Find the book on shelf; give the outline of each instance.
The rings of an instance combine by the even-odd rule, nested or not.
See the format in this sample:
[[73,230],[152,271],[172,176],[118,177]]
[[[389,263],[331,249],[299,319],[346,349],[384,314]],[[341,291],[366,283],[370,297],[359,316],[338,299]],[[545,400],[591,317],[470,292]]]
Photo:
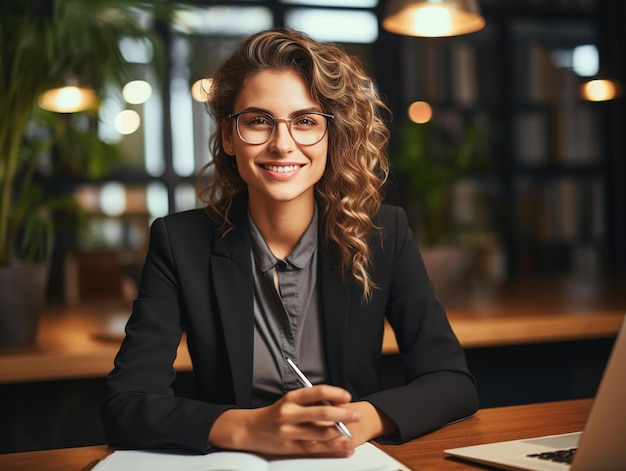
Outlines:
[[526,60],[527,60],[527,87],[522,98],[526,99],[532,103],[541,104],[549,103],[554,101],[557,88],[555,67],[551,58],[551,51],[549,47],[542,43],[536,42],[532,42],[528,44]]
[[445,88],[446,80],[445,64],[441,57],[442,49],[435,44],[429,41],[407,47],[403,49],[403,61],[405,65],[405,69],[402,80],[404,90],[403,94],[408,97],[416,97],[420,99],[424,99],[433,103],[445,101],[446,96],[446,92]]
[[562,107],[556,111],[555,126],[555,152],[557,161],[564,164],[584,164],[596,162],[600,151],[599,144],[599,136],[597,126],[597,121],[592,110],[589,107],[578,105]]
[[564,177],[557,180],[554,185],[555,199],[554,217],[556,220],[556,231],[555,238],[567,242],[574,241],[579,237],[581,229],[580,223],[583,215],[584,209],[581,205],[578,183],[572,178]]
[[523,236],[541,243],[559,243],[574,244],[584,241],[600,242],[604,236],[604,196],[601,178],[597,177],[584,177],[562,176],[542,182],[533,182],[527,179],[517,183],[517,205],[518,225]]
[[539,111],[528,111],[518,113],[515,119],[514,126],[517,160],[519,163],[533,166],[547,164],[549,153],[549,124],[546,113]]
[[593,164],[598,160],[600,150],[597,123],[594,117],[593,111],[586,107],[579,106],[557,107],[553,113],[543,110],[531,110],[521,111],[516,114],[514,122],[514,131],[516,154],[516,158],[519,163],[526,165],[537,166],[552,163],[563,165],[570,165]]
[[549,192],[543,187],[526,181],[517,191],[517,217],[520,234],[524,239],[535,242],[549,241],[553,239],[553,222],[550,207]]
[[454,102],[460,105],[469,107],[477,104],[479,100],[478,93],[478,76],[476,51],[474,46],[466,42],[456,42],[451,46],[450,53],[450,58],[451,96]]
[[357,447],[353,456],[342,458],[266,458],[253,453],[229,451],[221,451],[203,455],[180,454],[169,452],[122,450],[117,450],[94,466],[93,471],[194,471],[198,470],[207,471],[360,471],[410,471],[408,468],[376,446],[370,443],[366,443]]

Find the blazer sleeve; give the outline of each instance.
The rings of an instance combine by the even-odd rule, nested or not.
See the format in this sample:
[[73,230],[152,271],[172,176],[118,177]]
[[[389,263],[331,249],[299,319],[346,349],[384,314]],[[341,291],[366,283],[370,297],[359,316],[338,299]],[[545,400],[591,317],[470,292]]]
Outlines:
[[208,435],[213,422],[222,411],[233,406],[213,404],[182,397],[176,397],[172,388],[175,375],[173,364],[183,329],[183,318],[180,305],[179,279],[165,220],[159,219],[152,224],[149,248],[142,275],[138,296],[133,305],[132,314],[126,327],[126,336],[116,357],[114,369],[107,378],[109,394],[102,408],[101,414],[106,440],[112,447],[142,449],[186,449],[198,452],[209,451]]
[[435,296],[413,234],[408,225],[406,216],[402,208],[392,208],[383,225],[385,231],[384,250],[378,254],[375,268],[386,266],[382,271],[389,281],[379,280],[380,285],[388,287],[386,303],[386,315],[395,332],[406,375],[406,385],[378,392],[365,398],[391,418],[397,424],[398,432],[391,436],[383,437],[382,441],[394,443],[403,442],[437,429],[448,423],[467,417],[475,413],[478,407],[478,396],[474,380],[467,367],[464,351],[452,330],[443,307]]

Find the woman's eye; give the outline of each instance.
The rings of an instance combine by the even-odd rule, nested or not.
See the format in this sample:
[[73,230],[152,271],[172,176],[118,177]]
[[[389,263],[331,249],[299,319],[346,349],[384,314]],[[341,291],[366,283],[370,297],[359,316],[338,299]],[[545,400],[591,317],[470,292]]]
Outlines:
[[309,116],[299,116],[301,117],[298,117],[294,120],[294,124],[304,126],[315,126],[318,122],[311,117]]
[[267,118],[262,116],[258,116],[248,119],[246,122],[247,125],[252,126],[270,126],[272,125],[271,121]]

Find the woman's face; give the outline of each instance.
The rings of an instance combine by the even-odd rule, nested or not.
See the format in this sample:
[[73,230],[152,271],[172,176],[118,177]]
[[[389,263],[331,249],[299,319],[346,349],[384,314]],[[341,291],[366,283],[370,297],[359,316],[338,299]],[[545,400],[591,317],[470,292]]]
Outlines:
[[[235,119],[223,127],[222,144],[226,152],[236,158],[239,173],[247,185],[250,199],[259,203],[292,202],[311,204],[314,197],[314,185],[321,179],[326,166],[328,146],[328,132],[318,143],[311,145],[300,145],[292,137],[285,121],[276,121],[273,133],[267,142],[260,144],[251,144],[244,142],[238,134],[235,125]],[[233,113],[239,113],[247,110],[262,111],[279,120],[288,119],[303,111],[323,111],[313,99],[303,78],[294,71],[263,70],[257,73],[245,83],[235,101]],[[321,116],[316,116],[317,120],[326,120]],[[244,125],[243,116],[240,120],[240,126]],[[305,125],[310,121],[304,120],[301,125]]]

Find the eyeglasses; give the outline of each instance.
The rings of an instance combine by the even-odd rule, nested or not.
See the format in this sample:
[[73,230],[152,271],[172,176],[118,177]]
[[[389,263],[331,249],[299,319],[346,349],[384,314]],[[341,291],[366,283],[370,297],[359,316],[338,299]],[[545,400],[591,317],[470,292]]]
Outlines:
[[307,146],[316,144],[321,141],[327,132],[328,124],[328,119],[334,119],[333,115],[315,111],[304,112],[299,113],[288,119],[282,119],[274,118],[271,114],[260,111],[245,111],[228,115],[228,119],[235,119],[237,132],[242,141],[254,145],[259,145],[268,141],[273,134],[278,122],[286,122],[290,135],[296,143]]

